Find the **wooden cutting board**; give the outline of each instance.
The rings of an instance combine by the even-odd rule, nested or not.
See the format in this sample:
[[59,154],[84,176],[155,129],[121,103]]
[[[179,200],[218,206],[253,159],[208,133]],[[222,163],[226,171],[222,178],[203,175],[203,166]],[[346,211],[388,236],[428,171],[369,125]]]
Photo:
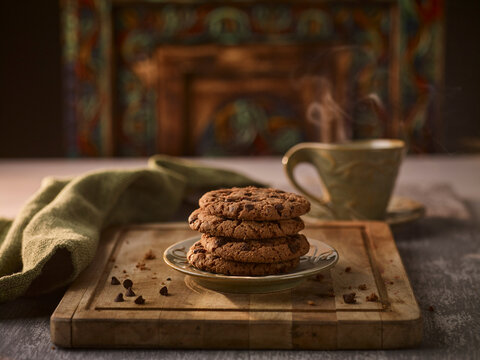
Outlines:
[[[307,225],[303,233],[309,237],[323,241],[338,249],[340,259],[336,267],[323,274],[323,279],[311,278],[295,289],[272,294],[235,294],[219,293],[200,287],[189,277],[169,268],[162,259],[164,249],[172,244],[197,234],[183,224],[162,224],[131,226],[109,230],[104,234],[94,261],[69,288],[51,318],[51,338],[55,344],[65,347],[133,347],[247,349],[383,349],[415,346],[420,343],[422,335],[422,323],[420,311],[388,225],[378,222],[333,222]],[[134,283],[134,291],[146,299],[145,305],[136,305],[131,297],[125,302],[113,302],[116,295],[125,289],[109,284],[113,275],[122,281],[129,277]],[[357,295],[357,304],[346,304],[342,295],[354,291]],[[167,285],[170,296],[162,296],[158,293],[162,283]],[[379,296],[379,302],[368,302],[365,297],[373,292]],[[143,260],[145,253],[151,249],[156,259]],[[367,290],[358,290],[360,284],[366,284]]]

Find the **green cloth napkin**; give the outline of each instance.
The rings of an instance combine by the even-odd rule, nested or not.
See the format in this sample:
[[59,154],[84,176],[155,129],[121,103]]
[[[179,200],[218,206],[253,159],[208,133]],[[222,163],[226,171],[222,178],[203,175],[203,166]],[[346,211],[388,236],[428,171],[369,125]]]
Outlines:
[[194,162],[162,155],[158,155],[149,159],[148,168],[133,170],[108,170],[92,172],[70,179],[45,178],[36,194],[26,203],[14,220],[0,219],[0,302],[11,300],[23,295],[34,295],[44,293],[63,286],[74,280],[92,260],[96,251],[102,229],[114,224],[166,221],[170,219],[188,194],[224,187],[255,185],[260,186],[264,185],[235,172],[201,166]]

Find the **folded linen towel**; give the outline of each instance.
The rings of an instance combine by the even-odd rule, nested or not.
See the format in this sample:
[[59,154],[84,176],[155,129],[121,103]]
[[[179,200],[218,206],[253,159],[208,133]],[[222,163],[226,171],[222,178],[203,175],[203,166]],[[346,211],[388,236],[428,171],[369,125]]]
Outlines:
[[168,221],[178,208],[187,195],[197,191],[204,191],[216,188],[253,185],[262,186],[264,185],[235,172],[202,166],[194,162],[162,155],[156,155],[149,159],[148,168],[133,170],[108,170],[92,172],[70,179],[44,178],[40,188],[24,206],[14,220],[0,219],[0,302],[11,300],[23,295],[34,295],[48,292],[65,285],[74,280],[92,260],[96,251],[101,231],[110,225],[132,223]]

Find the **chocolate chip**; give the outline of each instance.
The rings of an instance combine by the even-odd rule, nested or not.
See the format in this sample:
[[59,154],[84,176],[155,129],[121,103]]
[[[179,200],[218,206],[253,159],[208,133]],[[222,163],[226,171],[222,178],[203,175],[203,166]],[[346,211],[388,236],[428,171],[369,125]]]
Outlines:
[[159,293],[163,296],[167,296],[168,294],[168,288],[165,286],[164,286],[160,289]]
[[351,272],[351,267],[349,266],[345,268],[345,272],[347,273]]
[[251,192],[247,192],[243,194],[246,196],[252,196],[252,193]]
[[136,296],[136,295],[132,289],[133,288],[129,287],[126,292],[125,294],[127,297],[131,297]]
[[145,300],[141,295],[134,300],[134,301],[136,304],[141,305],[145,304]]
[[221,238],[216,238],[215,241],[215,247],[220,247],[226,244],[228,242],[225,239],[220,237]]
[[355,292],[351,292],[353,293],[343,294],[343,296],[344,302],[348,304],[352,304],[356,303],[356,299],[355,298],[356,294]]
[[251,246],[248,244],[243,244],[240,250],[243,251],[251,251]]
[[127,279],[123,281],[123,285],[125,289],[131,288],[133,285],[133,284],[132,280],[128,279]]
[[281,204],[277,204],[276,203],[275,208],[277,211],[282,211],[284,208],[285,207]]
[[114,300],[114,302],[124,302],[123,294],[121,293],[119,293]]
[[195,216],[196,217],[192,217],[189,222],[189,224],[192,224],[199,218]]
[[204,249],[194,249],[193,253],[195,254],[200,253],[206,253],[206,250]]
[[296,253],[299,249],[299,248],[298,244],[292,243],[288,243],[288,246],[292,254]]
[[254,208],[255,207],[251,204],[246,204],[245,207],[246,210],[249,211],[253,210]]
[[120,285],[120,282],[114,275],[111,279],[111,285]]

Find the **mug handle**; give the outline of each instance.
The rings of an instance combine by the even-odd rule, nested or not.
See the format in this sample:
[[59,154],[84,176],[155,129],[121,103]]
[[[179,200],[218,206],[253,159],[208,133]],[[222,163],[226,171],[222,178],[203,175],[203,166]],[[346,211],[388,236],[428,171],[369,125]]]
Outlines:
[[[296,145],[289,149],[282,159],[282,163],[287,176],[292,185],[298,190],[309,198],[313,200],[325,211],[333,218],[335,218],[333,210],[330,205],[327,201],[323,199],[318,197],[307,190],[301,185],[297,181],[294,175],[294,171],[295,167],[301,163],[313,163],[311,155],[312,153],[310,144],[306,143]],[[323,181],[320,176],[320,181],[324,182]]]

